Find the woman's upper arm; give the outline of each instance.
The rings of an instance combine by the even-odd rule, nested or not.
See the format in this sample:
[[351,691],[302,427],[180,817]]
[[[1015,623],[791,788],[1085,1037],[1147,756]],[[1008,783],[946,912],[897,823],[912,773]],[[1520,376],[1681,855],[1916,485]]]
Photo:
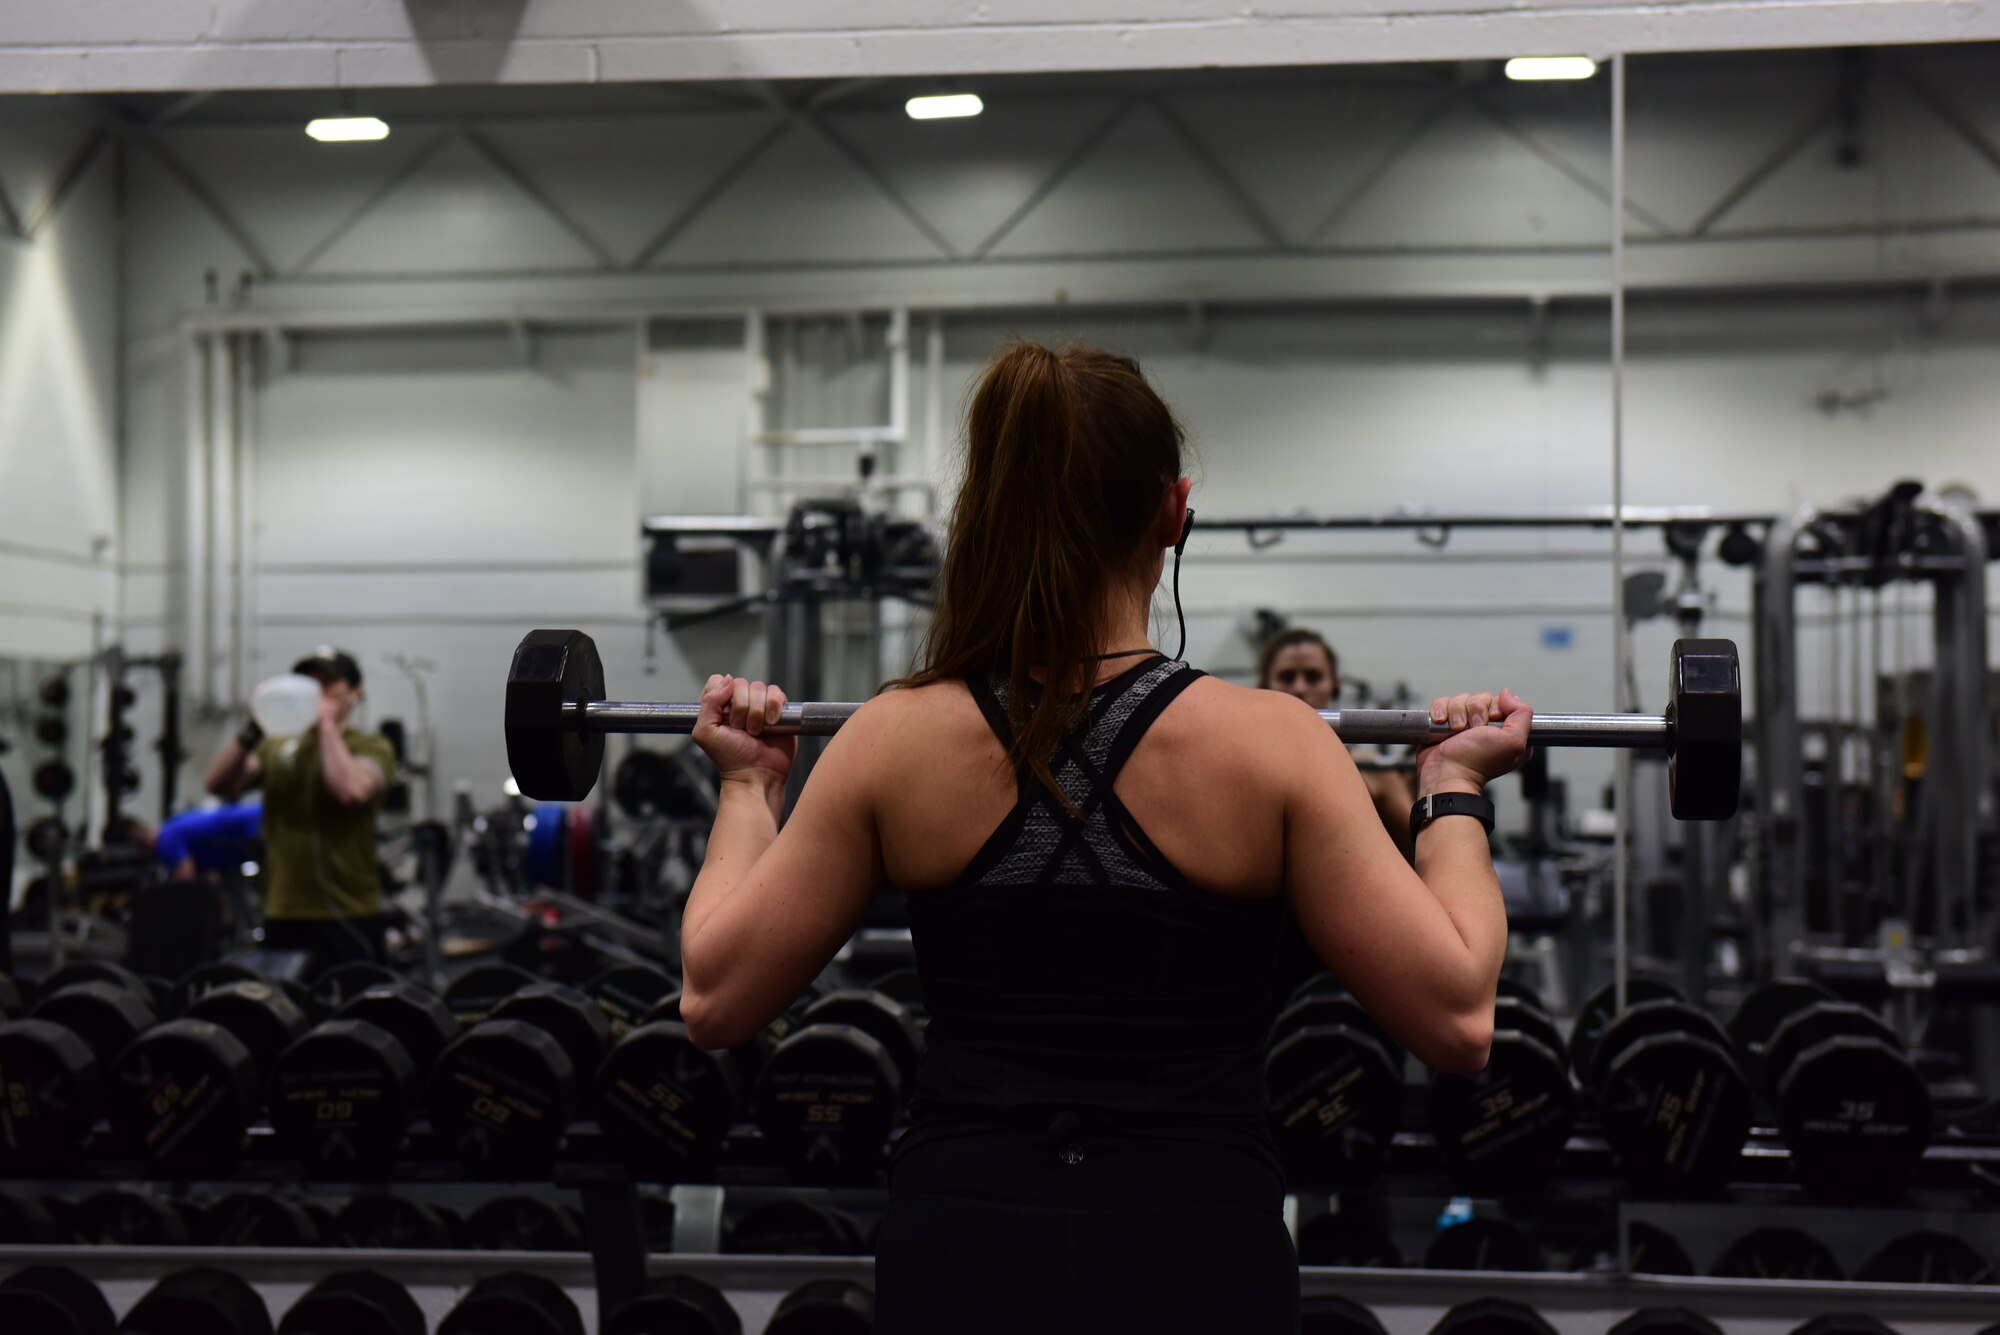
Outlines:
[[873,804],[877,769],[883,762],[880,721],[871,702],[840,729],[817,760],[791,814],[775,838],[746,873],[742,885],[701,925],[700,944],[705,954],[722,955],[731,1012],[776,1016],[799,995],[857,928],[884,877]]
[[1305,753],[1301,764],[1286,767],[1285,881],[1296,919],[1315,953],[1396,1038],[1420,1057],[1436,1051],[1472,968],[1470,956],[1455,924],[1407,861],[1380,821],[1371,792],[1337,737],[1317,719],[1284,718],[1287,754]]

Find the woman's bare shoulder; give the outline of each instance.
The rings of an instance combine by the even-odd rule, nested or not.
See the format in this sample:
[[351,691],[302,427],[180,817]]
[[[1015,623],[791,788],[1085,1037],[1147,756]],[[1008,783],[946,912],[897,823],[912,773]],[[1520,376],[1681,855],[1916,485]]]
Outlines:
[[1205,675],[1192,683],[1184,693],[1202,722],[1210,725],[1223,724],[1242,729],[1255,729],[1262,736],[1279,736],[1289,732],[1308,732],[1315,726],[1325,726],[1315,711],[1298,699],[1283,692],[1239,685]]
[[956,681],[945,681],[913,686],[896,686],[879,692],[862,706],[841,732],[852,730],[878,742],[893,745],[905,742],[933,746],[956,739],[960,731],[984,727],[978,708],[964,683]]

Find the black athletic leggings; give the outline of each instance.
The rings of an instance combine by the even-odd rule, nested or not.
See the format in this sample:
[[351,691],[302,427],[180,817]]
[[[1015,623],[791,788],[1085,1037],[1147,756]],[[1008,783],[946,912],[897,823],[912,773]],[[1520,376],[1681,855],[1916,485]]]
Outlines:
[[1009,1131],[943,1140],[906,1151],[892,1171],[889,1207],[878,1234],[876,1335],[1063,1335],[1136,1330],[1152,1335],[1296,1335],[1299,1321],[1298,1264],[1282,1215],[1283,1185],[1272,1167],[1244,1150],[1195,1142],[1084,1136],[1080,1163],[1062,1164],[1043,1135]]

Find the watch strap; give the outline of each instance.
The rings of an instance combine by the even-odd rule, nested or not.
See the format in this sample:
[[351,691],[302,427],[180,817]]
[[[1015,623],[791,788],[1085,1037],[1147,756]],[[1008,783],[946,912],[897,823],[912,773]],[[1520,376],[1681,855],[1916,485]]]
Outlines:
[[1411,835],[1412,839],[1436,819],[1446,816],[1461,815],[1477,818],[1489,834],[1493,831],[1495,820],[1495,805],[1490,799],[1481,794],[1459,793],[1441,793],[1420,797],[1414,804],[1411,816]]

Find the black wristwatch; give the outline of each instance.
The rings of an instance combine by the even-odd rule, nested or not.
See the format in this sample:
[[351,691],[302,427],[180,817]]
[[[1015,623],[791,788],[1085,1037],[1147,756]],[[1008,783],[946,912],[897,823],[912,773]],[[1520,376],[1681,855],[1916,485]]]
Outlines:
[[236,738],[239,747],[246,752],[254,751],[265,735],[263,728],[252,718],[247,722]]
[[1434,820],[1444,816],[1461,815],[1475,817],[1481,822],[1488,834],[1492,833],[1495,821],[1495,808],[1493,802],[1482,794],[1458,793],[1454,792],[1429,795],[1418,799],[1411,810],[1410,827],[1412,840]]

